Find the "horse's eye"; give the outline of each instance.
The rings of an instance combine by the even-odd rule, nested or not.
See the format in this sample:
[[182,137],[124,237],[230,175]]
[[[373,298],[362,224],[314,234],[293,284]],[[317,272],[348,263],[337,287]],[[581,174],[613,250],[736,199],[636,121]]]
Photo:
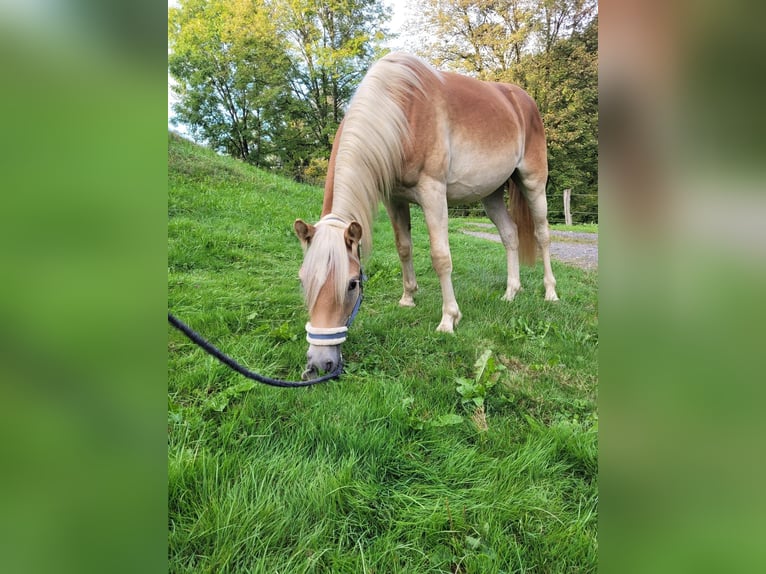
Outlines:
[[358,284],[358,280],[351,280],[349,283],[348,287],[348,291],[350,292],[355,290],[357,288]]

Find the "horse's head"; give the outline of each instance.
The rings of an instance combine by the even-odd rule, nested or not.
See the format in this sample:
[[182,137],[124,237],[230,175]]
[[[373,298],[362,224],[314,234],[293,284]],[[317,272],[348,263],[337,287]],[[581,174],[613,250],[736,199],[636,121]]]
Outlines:
[[310,319],[306,326],[309,348],[307,354],[307,367],[302,377],[306,379],[323,371],[332,372],[337,368],[341,360],[341,344],[345,341],[347,331],[361,304],[362,294],[362,272],[358,246],[362,236],[362,229],[358,222],[347,223],[333,215],[324,216],[314,227],[299,219],[295,221],[294,228],[304,250],[304,260],[299,274],[309,312]]

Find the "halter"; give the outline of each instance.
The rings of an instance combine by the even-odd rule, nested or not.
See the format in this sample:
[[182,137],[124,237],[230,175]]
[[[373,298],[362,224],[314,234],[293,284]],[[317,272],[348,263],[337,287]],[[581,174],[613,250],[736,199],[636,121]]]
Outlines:
[[[307,334],[306,339],[309,344],[317,346],[334,346],[342,344],[346,340],[348,331],[359,311],[363,298],[363,284],[367,278],[363,271],[361,263],[361,255],[359,245],[357,247],[359,262],[359,270],[360,274],[359,285],[359,294],[351,313],[344,326],[324,328],[314,327],[307,321],[305,328]],[[333,214],[328,214],[320,219],[316,225],[324,224],[339,228],[345,229],[347,225],[342,219]]]

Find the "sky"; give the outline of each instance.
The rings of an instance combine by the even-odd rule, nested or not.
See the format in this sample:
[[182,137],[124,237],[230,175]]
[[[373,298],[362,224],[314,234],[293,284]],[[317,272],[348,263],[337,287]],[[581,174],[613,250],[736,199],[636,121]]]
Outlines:
[[[383,3],[393,9],[392,17],[389,26],[392,32],[397,33],[401,33],[410,11],[410,5],[413,0],[383,0]],[[401,38],[400,38],[397,43],[401,43]],[[392,49],[398,47],[392,45]]]

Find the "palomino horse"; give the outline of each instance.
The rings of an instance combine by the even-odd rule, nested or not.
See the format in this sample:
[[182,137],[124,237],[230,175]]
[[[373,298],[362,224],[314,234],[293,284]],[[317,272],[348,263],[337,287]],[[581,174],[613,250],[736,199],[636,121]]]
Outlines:
[[[340,344],[345,340],[348,322],[358,308],[362,278],[359,252],[370,253],[373,219],[380,201],[384,202],[392,223],[403,276],[402,306],[415,306],[413,296],[418,288],[413,268],[410,211],[410,202],[421,205],[428,228],[432,263],[440,281],[443,300],[442,317],[436,331],[451,333],[461,317],[451,281],[452,265],[448,237],[448,204],[480,201],[497,229],[507,252],[507,287],[503,299],[511,301],[521,288],[518,262],[534,263],[536,253],[535,238],[541,249],[544,271],[545,300],[558,301],[550,260],[546,194],[547,165],[545,136],[539,111],[531,97],[516,85],[485,82],[452,73],[436,71],[412,56],[398,53],[388,55],[372,66],[360,85],[335,136],[326,182],[321,219],[314,226],[297,219],[294,227],[306,253],[300,274],[310,318],[307,328],[308,363],[304,378],[318,371],[333,371],[340,360]],[[508,184],[512,218],[502,197]]]

